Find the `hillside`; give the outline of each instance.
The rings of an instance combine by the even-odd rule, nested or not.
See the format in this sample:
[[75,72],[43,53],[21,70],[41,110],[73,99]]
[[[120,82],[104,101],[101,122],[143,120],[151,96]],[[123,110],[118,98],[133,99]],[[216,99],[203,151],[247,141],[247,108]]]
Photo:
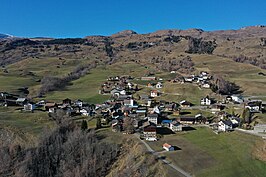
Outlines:
[[5,34],[0,34],[0,39],[8,38],[12,37],[12,36]]
[[[260,176],[265,173],[265,163],[260,154],[264,153],[263,140],[252,135],[246,135],[236,131],[219,134],[214,134],[212,129],[201,128],[201,124],[193,126],[191,131],[184,131],[171,134],[158,133],[159,141],[147,143],[161,155],[157,156],[147,150],[138,137],[122,130],[118,133],[113,128],[113,121],[117,121],[114,114],[119,112],[122,122],[127,113],[127,106],[123,105],[121,114],[119,105],[125,104],[125,99],[119,102],[111,91],[122,88],[136,104],[134,109],[145,107],[149,113],[156,107],[162,109],[161,118],[174,119],[186,116],[193,118],[200,114],[211,122],[207,126],[215,122],[222,115],[232,114],[245,121],[245,103],[241,104],[224,100],[228,95],[241,94],[246,101],[251,98],[262,103],[266,101],[266,26],[253,26],[234,30],[206,31],[198,29],[179,30],[175,29],[158,31],[146,34],[140,34],[131,30],[122,31],[109,36],[89,36],[82,38],[73,38],[57,39],[45,37],[27,38],[17,38],[3,37],[0,42],[0,154],[0,176],[74,176],[178,176],[177,171],[162,160],[166,159],[171,163],[181,167],[191,174],[198,176],[212,176],[218,172],[223,176],[238,175],[242,176],[254,174]],[[250,122],[244,122],[251,127],[258,123],[266,124],[266,113],[261,111],[249,115]],[[30,111],[26,110],[24,103],[20,104],[15,100],[22,97],[37,105]],[[174,152],[164,152],[161,146],[165,143],[169,143],[181,149]],[[218,102],[211,106],[201,106],[201,99],[207,96]],[[173,102],[179,105],[177,116],[173,111],[162,111]],[[208,73],[205,81],[209,84],[209,88],[204,88],[199,81],[202,72]],[[227,105],[224,109],[212,113],[212,106]],[[142,98],[143,94],[153,101],[149,107]],[[180,106],[183,99],[191,103],[191,107]],[[105,94],[103,86],[109,84],[113,87]],[[46,103],[57,105],[50,113],[50,107],[46,108]],[[158,97],[152,98],[151,93],[155,88],[158,93]],[[155,80],[142,80],[143,76],[155,77]],[[225,88],[230,87],[229,92],[220,92],[220,87]],[[80,128],[84,120],[87,124],[86,131]],[[65,105],[64,101],[67,97],[72,101],[69,105]],[[185,79],[194,76],[194,81],[186,82]],[[118,81],[109,80],[109,78],[119,76]],[[83,106],[76,106],[77,101],[82,101]],[[130,83],[123,82],[123,78],[129,78]],[[133,84],[134,88],[129,89],[126,84]],[[250,162],[254,166],[244,169]],[[63,118],[67,118],[66,124],[62,123]],[[163,84],[161,88],[156,88],[159,83]],[[88,111],[86,116],[80,111]],[[165,126],[160,123],[158,127]],[[147,115],[143,115],[145,120]],[[140,129],[136,129],[139,134]]]
[[0,43],[0,65],[4,66],[30,57],[56,57],[78,59],[95,59],[99,61],[122,61],[131,60],[135,61],[139,60],[145,62],[152,62],[155,60],[160,62],[165,59],[170,60],[179,59],[183,56],[191,54],[195,55],[202,54],[208,54],[214,56],[221,56],[233,59],[233,61],[250,63],[265,69],[266,51],[266,26],[254,26],[244,28],[237,30],[233,30],[215,31],[209,32],[198,29],[180,30],[163,30],[147,34],[138,34],[134,31],[128,30],[117,33],[111,36],[91,36],[81,39],[58,39],[42,38],[28,39],[24,38],[8,40],[2,40]]

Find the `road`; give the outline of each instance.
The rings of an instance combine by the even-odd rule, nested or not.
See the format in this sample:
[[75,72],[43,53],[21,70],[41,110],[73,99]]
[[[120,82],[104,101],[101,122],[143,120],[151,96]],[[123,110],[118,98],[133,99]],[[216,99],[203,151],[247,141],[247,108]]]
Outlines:
[[257,136],[264,138],[266,138],[266,134],[255,133],[253,130],[247,130],[239,128],[235,128],[235,130],[245,133]]
[[173,168],[175,170],[179,173],[181,173],[183,176],[188,177],[192,177],[189,173],[185,171],[181,168],[175,165],[168,161],[169,160],[159,158],[159,155],[163,152],[157,152],[152,149],[146,142],[140,139],[138,134],[135,133],[134,135],[143,143],[149,152],[150,152],[157,157],[166,164]]

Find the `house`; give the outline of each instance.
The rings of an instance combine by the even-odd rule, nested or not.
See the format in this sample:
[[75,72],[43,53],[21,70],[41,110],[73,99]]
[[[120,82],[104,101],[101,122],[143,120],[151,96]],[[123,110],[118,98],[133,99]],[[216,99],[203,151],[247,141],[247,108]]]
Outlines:
[[44,106],[45,110],[49,112],[50,113],[54,113],[57,108],[57,104],[55,103],[46,103]]
[[22,106],[28,103],[28,100],[25,98],[17,98],[16,103],[17,105],[21,105]]
[[134,128],[139,128],[141,126],[142,120],[135,118],[133,120],[133,124]]
[[184,100],[180,102],[180,106],[184,108],[189,107],[193,104],[185,100]]
[[173,146],[167,143],[164,143],[163,145],[163,149],[165,149],[167,151],[174,151],[175,149]]
[[143,138],[148,141],[157,141],[157,136],[156,127],[152,125],[147,125],[149,126],[144,127],[143,132]]
[[156,126],[158,123],[158,114],[154,114],[156,113],[152,114],[148,114],[147,117],[148,121],[155,124]]
[[125,99],[123,103],[125,106],[129,106],[133,107],[134,105],[134,100],[132,99],[127,99],[126,100]]
[[[235,95],[231,95],[231,100],[235,103],[236,103],[240,104],[244,102],[243,97]],[[228,98],[230,99],[229,96]]]
[[114,96],[125,95],[126,95],[126,91],[123,89],[113,89],[113,91],[112,89],[110,93]]
[[66,106],[67,105],[71,105],[71,99],[67,98],[62,101],[64,103],[62,104]]
[[35,104],[31,103],[28,103],[24,105],[24,110],[27,111],[33,111],[35,108],[36,107]]
[[79,100],[76,100],[74,104],[79,107],[81,108],[83,105],[83,101],[82,101],[78,99]]
[[158,89],[161,89],[163,86],[161,82],[158,82],[155,87]]
[[149,96],[144,94],[142,95],[140,95],[140,99],[143,100],[149,100]]
[[151,83],[149,83],[148,82],[147,87],[151,87],[149,88],[153,87]]
[[140,115],[138,116],[146,115],[147,111],[146,107],[138,107],[136,111],[136,114]]
[[233,130],[233,125],[231,121],[232,120],[222,120],[218,122],[218,131],[220,131],[224,132]]
[[202,124],[200,123],[207,124],[209,123],[207,118],[202,115],[203,114],[196,114],[195,117],[195,122],[199,123]]
[[150,92],[150,96],[154,98],[154,97],[158,97],[158,91],[157,90],[153,90]]
[[90,110],[84,108],[79,111],[81,114],[81,115],[85,116],[89,116],[90,112]]
[[266,124],[258,124],[254,126],[254,132],[257,133],[266,133]]
[[196,122],[196,118],[194,117],[179,117],[178,119],[181,124],[194,124]]
[[215,105],[211,105],[211,109],[212,113],[215,113],[223,110],[225,107],[224,105],[216,104]]
[[209,83],[207,82],[203,82],[201,86],[203,88],[209,89],[211,87]]
[[156,107],[152,108],[152,113],[155,113],[160,114],[160,108],[159,110],[158,106],[154,106]]
[[262,112],[266,112],[266,101],[262,101],[262,103],[261,108]]
[[156,77],[152,76],[147,76],[149,77],[141,77],[141,80],[146,81],[156,80]]
[[122,124],[117,120],[112,120],[111,125],[113,133],[114,132],[121,132],[122,130]]
[[207,96],[205,97],[200,100],[200,104],[203,105],[204,105],[208,106],[212,104],[212,100],[208,97],[210,96]]
[[74,114],[75,114],[75,110],[70,106],[66,106],[61,109],[65,112],[66,115],[70,116]]
[[177,116],[180,115],[180,109],[176,109],[178,110],[173,110],[172,112],[172,116],[173,115]]
[[176,121],[174,121],[170,123],[170,127],[169,128],[174,132],[182,131],[182,124]]
[[260,112],[262,107],[262,101],[258,100],[253,100],[255,101],[251,101],[246,104],[248,105],[245,105],[245,108],[247,108],[251,111],[249,112],[255,113],[256,112]]
[[46,102],[45,100],[40,100],[42,101],[37,102],[36,105],[39,106],[44,106]]
[[232,128],[235,128],[239,126],[240,124],[240,120],[241,122],[240,118],[234,117],[230,118],[230,119],[232,123]]
[[205,71],[201,71],[200,74],[200,75],[205,76],[207,76],[209,73]]
[[161,124],[163,127],[167,127],[170,128],[170,124],[172,123],[172,120],[162,120]]
[[184,77],[185,82],[193,82],[194,78],[192,77]]

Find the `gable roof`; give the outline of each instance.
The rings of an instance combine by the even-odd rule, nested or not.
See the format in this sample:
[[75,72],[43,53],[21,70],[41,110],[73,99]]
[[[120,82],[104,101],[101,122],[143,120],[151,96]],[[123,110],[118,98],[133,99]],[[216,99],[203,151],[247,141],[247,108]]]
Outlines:
[[169,148],[173,146],[167,143],[165,143],[164,142],[163,147]]
[[144,127],[144,130],[142,131],[147,132],[156,132],[156,127],[152,125],[148,125],[150,126]]
[[19,98],[15,101],[18,102],[23,102],[27,100],[26,98]]

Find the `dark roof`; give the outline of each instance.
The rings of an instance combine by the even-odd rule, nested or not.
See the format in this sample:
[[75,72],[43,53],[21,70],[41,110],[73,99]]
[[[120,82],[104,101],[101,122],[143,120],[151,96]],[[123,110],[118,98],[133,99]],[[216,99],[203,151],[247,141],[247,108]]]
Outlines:
[[195,117],[180,117],[180,121],[195,121]]
[[156,127],[152,125],[145,127],[144,128],[144,132],[156,132]]
[[222,122],[226,125],[231,126],[232,124],[233,123],[229,120],[223,120]]
[[149,117],[158,118],[158,114],[148,114],[147,117]]

